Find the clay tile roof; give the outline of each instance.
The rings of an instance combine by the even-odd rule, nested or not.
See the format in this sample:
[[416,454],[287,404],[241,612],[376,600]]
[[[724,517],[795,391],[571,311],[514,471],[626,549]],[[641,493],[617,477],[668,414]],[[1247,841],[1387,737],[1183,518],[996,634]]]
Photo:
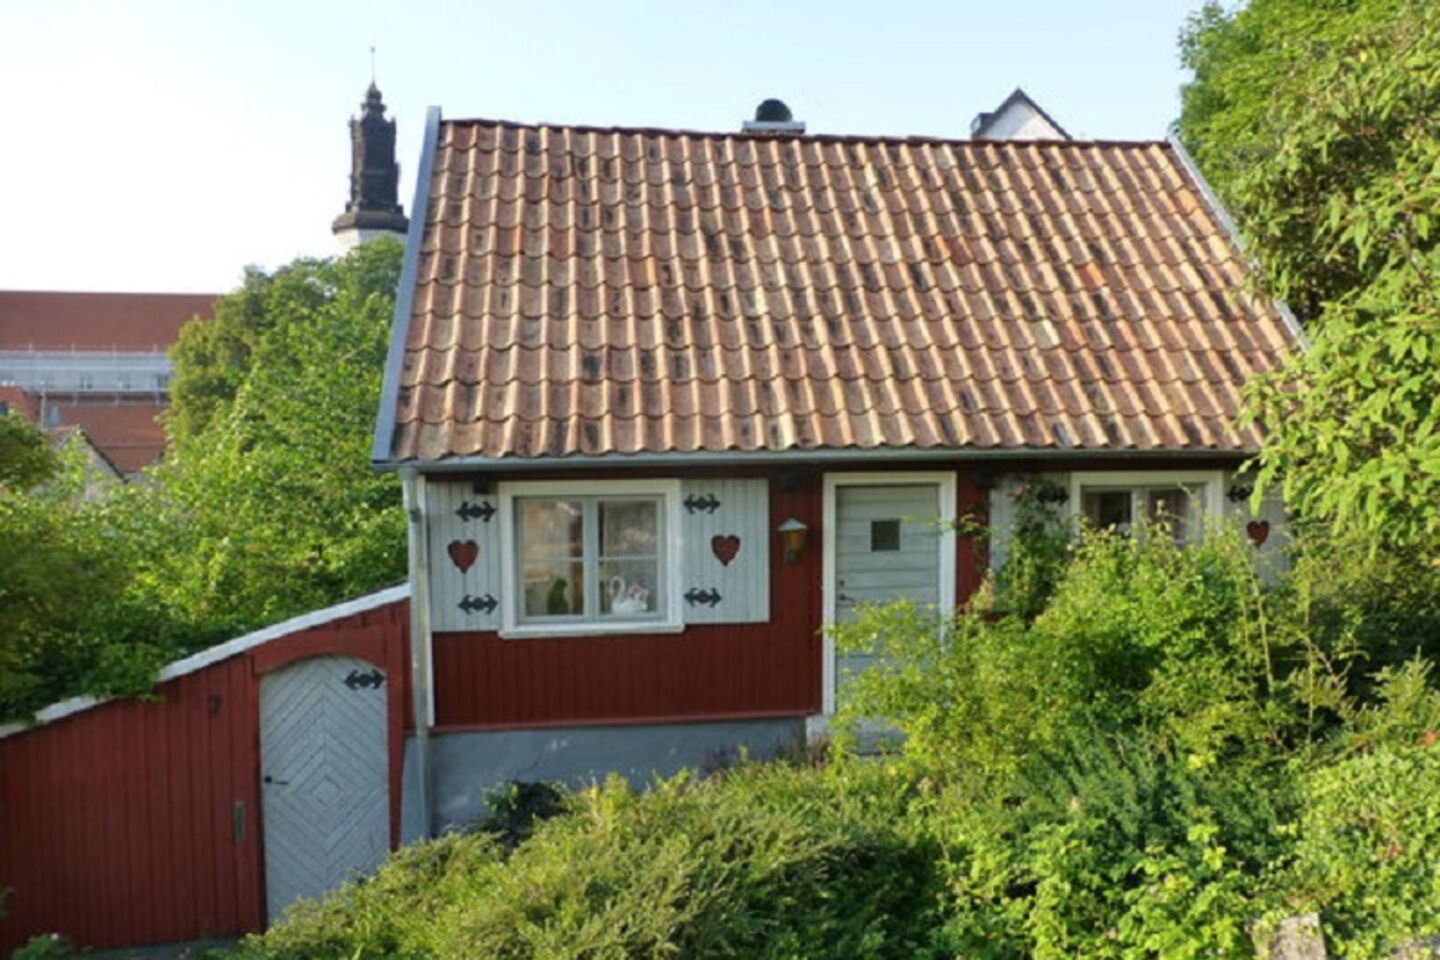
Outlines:
[[889,448],[1248,451],[1259,445],[1255,428],[1235,426],[1243,380],[1275,367],[1294,338],[1277,309],[1246,292],[1244,262],[1176,150],[1167,143],[957,141],[723,134],[549,126],[458,120],[441,123],[431,165],[428,207],[411,238],[420,244],[403,354],[387,385],[395,415],[382,424],[380,444],[391,462],[659,453]]

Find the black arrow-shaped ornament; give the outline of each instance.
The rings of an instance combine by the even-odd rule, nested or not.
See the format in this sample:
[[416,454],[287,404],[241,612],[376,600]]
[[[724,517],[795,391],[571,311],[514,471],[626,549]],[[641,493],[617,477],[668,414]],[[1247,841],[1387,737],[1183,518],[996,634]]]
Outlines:
[[458,605],[460,609],[466,613],[471,614],[482,611],[488,614],[494,611],[498,605],[498,601],[493,596],[488,594],[478,597],[466,594]]
[[362,687],[376,689],[383,685],[384,677],[378,670],[372,670],[367,673],[362,673],[358,670],[351,670],[342,683],[353,691]]
[[686,602],[691,605],[706,605],[712,608],[722,601],[722,596],[717,589],[712,588],[706,589],[692,588],[683,595]]
[[468,501],[463,501],[456,512],[461,519],[466,521],[478,518],[488,523],[496,511],[493,505],[488,501],[481,501],[475,504]]
[[701,496],[692,495],[686,497],[683,504],[688,513],[692,514],[701,511],[712,514],[720,507],[721,503],[712,493]]

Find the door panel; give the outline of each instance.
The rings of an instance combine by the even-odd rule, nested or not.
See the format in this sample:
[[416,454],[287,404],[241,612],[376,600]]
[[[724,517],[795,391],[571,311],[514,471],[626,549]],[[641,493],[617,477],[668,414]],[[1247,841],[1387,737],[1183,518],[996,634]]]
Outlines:
[[298,662],[261,678],[261,747],[264,849],[268,917],[273,923],[295,898],[318,896],[336,887],[354,873],[369,873],[381,863],[389,849],[387,702],[384,673],[368,663],[345,657],[319,657]]
[[[939,486],[935,484],[899,484],[895,485],[839,485],[835,491],[835,617],[842,622],[852,619],[860,603],[889,603],[905,597],[923,605],[940,603],[939,519],[940,515]],[[863,669],[876,660],[872,654],[836,653],[837,695],[842,691],[847,675]]]

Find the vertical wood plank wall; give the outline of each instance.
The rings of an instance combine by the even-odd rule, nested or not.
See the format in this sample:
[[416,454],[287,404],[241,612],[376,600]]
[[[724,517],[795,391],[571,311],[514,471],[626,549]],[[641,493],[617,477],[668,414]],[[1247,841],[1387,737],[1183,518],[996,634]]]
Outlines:
[[[764,475],[770,484],[767,548],[769,552],[771,618],[764,623],[690,624],[680,634],[504,640],[492,632],[436,633],[434,641],[437,728],[454,730],[576,724],[637,723],[811,714],[821,710],[822,471],[813,466],[763,471],[733,471],[725,476]],[[961,537],[957,545],[957,596],[967,598],[984,574],[979,546]],[[787,565],[775,529],[792,516],[809,526],[807,545],[798,564]],[[962,468],[957,489],[960,514],[983,507],[985,493]]]
[[[78,945],[103,948],[171,942],[260,929],[264,920],[258,756],[259,674],[295,659],[358,647],[392,677],[391,758],[392,833],[396,834],[406,699],[408,604],[402,601],[280,638],[158,686],[158,701],[114,701],[0,740],[0,889],[10,889],[0,921],[0,957],[38,933],[61,932]],[[243,805],[243,835],[236,834],[235,805]]]

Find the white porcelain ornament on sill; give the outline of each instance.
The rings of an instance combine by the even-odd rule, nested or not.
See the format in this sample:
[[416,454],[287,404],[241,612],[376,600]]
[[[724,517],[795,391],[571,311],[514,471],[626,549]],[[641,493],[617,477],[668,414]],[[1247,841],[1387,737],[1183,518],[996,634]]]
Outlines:
[[648,612],[650,591],[639,583],[627,584],[623,577],[616,575],[608,583],[612,613],[628,615]]

